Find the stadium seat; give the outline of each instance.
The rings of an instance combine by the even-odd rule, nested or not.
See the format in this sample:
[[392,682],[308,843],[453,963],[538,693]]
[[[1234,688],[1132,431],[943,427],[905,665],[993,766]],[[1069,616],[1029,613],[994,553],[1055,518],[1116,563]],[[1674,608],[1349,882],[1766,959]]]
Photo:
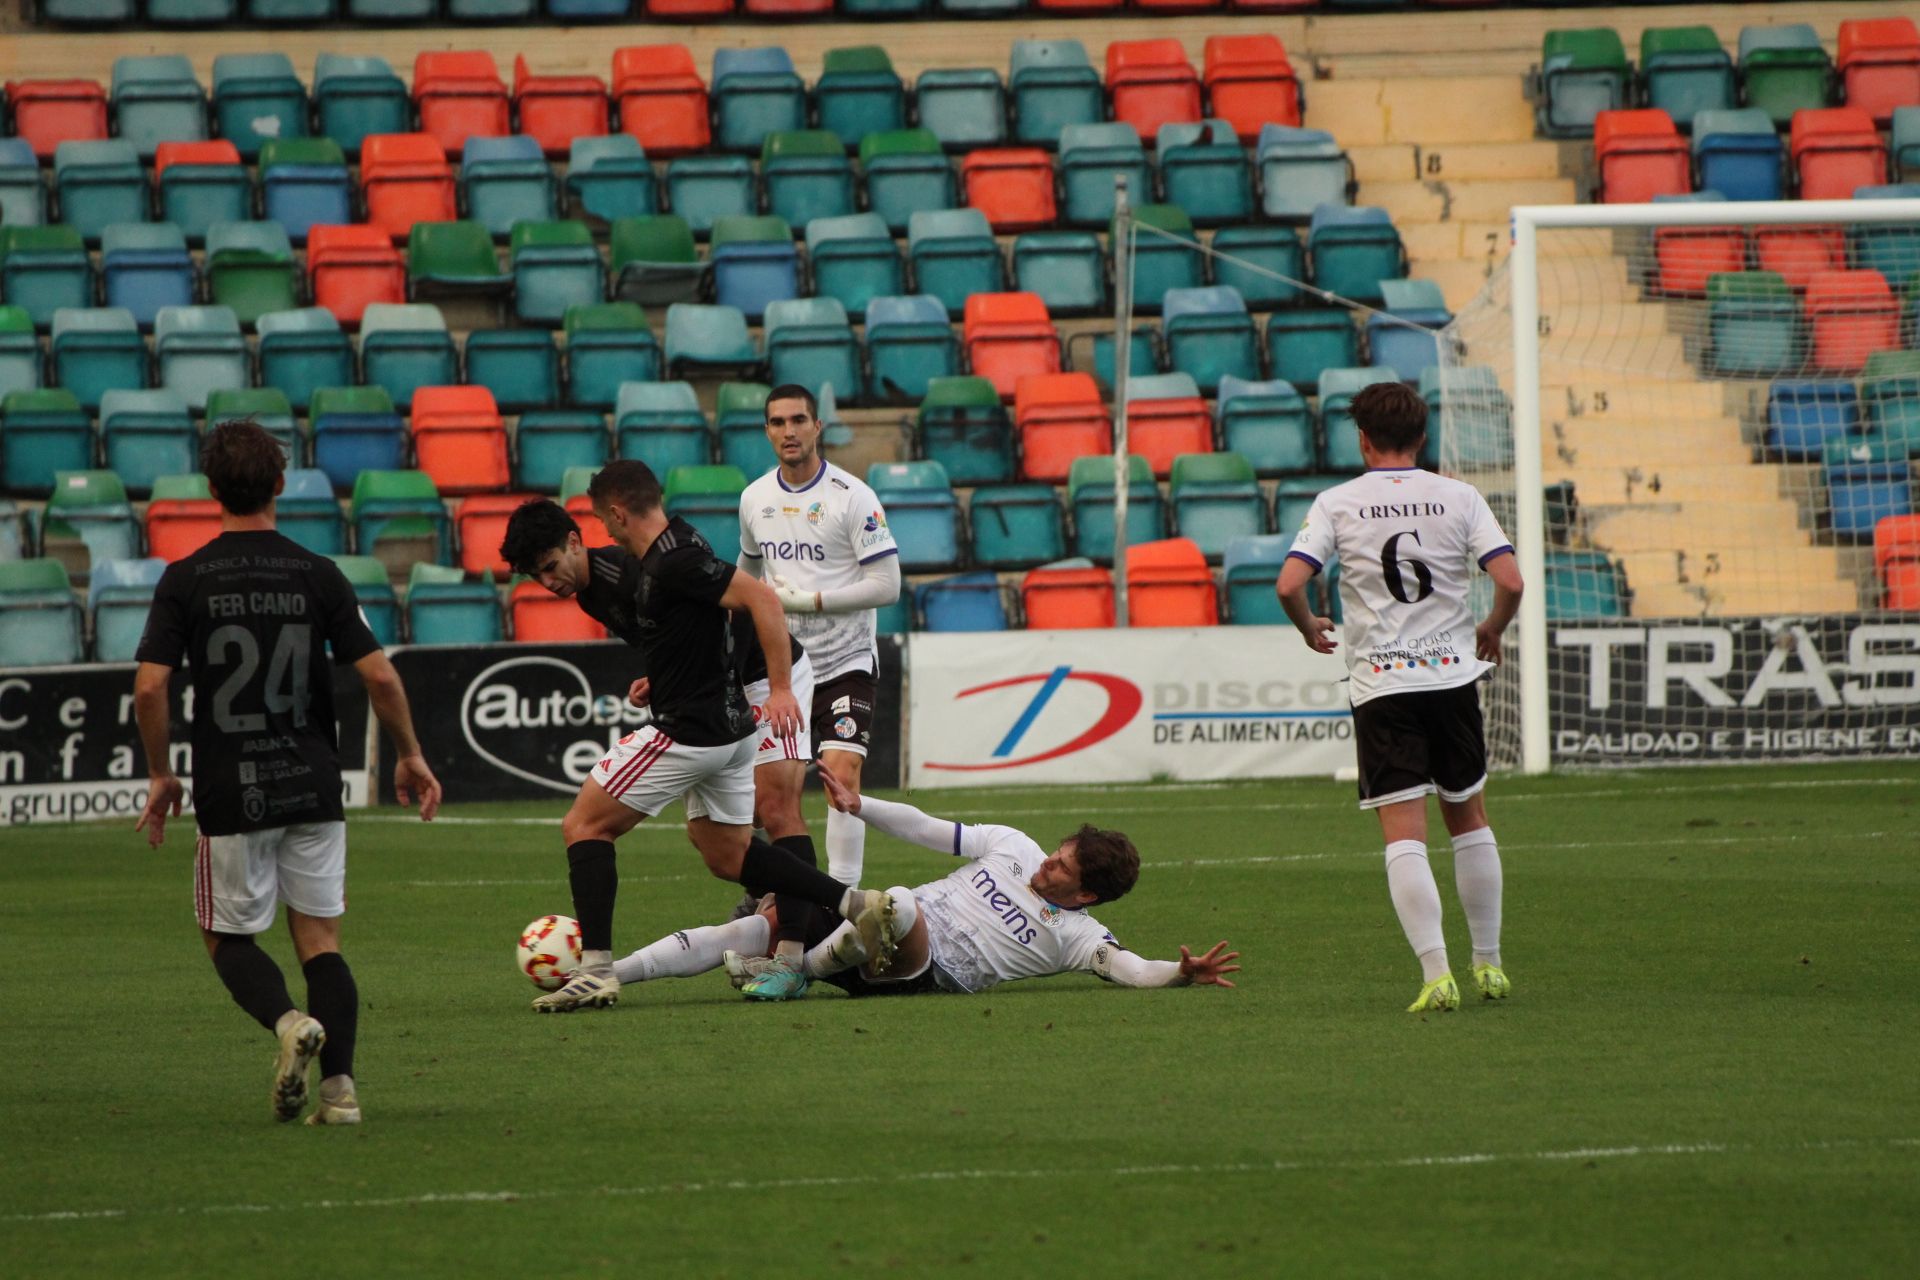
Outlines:
[[363,380],[366,385],[385,387],[398,409],[408,411],[418,388],[451,386],[458,383],[458,352],[441,310],[433,304],[370,304],[362,318],[360,342]]
[[741,541],[739,519],[740,496],[747,483],[746,474],[730,464],[675,465],[666,472],[664,483],[664,511],[670,517],[680,517],[696,528],[721,559],[737,558]]
[[1701,109],[1694,117],[1692,147],[1700,188],[1721,191],[1729,200],[1778,200],[1782,195],[1785,148],[1765,112],[1755,107],[1732,110]]
[[800,295],[799,257],[788,222],[776,216],[727,215],[714,221],[710,254],[714,301],[720,305],[738,309],[750,320],[760,320],[770,302]]
[[1883,608],[1908,612],[1920,610],[1920,520],[1911,515],[1883,517],[1876,522],[1873,537],[1875,569],[1885,591],[1881,603]]
[[581,468],[590,472],[599,469],[611,456],[605,419],[598,413],[582,409],[529,410],[520,415],[515,432],[515,463],[514,484],[517,488],[542,492],[557,492],[568,469]]
[[242,325],[250,328],[265,314],[297,308],[297,268],[287,232],[277,222],[219,222],[208,228],[206,264],[209,297],[213,303],[231,308]]
[[62,388],[11,390],[0,402],[0,485],[7,493],[42,497],[52,490],[57,474],[67,471],[84,471],[94,466],[95,442],[91,420],[72,391]]
[[605,297],[606,270],[587,224],[576,221],[521,221],[512,228],[510,248],[516,317],[523,323],[559,325],[571,306],[596,304]]
[[104,296],[107,306],[126,308],[141,326],[150,328],[161,307],[192,304],[197,294],[194,266],[182,231],[171,223],[112,224],[102,230],[101,270]]
[[768,133],[805,129],[808,115],[805,88],[785,47],[768,46],[752,48],[721,47],[714,52],[712,89],[714,145],[720,150],[759,153]]
[[976,208],[945,210],[916,210],[909,219],[909,251],[918,293],[938,297],[951,315],[960,315],[973,295],[1001,292],[1005,286],[1004,263],[986,215]]
[[1548,550],[1545,554],[1546,584],[1546,615],[1549,621],[1618,617],[1628,616],[1627,592],[1623,572],[1603,551]]
[[1070,39],[1053,40],[1014,40],[1011,50],[1008,82],[1014,123],[1013,141],[1029,145],[1056,146],[1066,125],[1098,123],[1105,118],[1105,91],[1081,41]]
[[1324,205],[1315,210],[1310,221],[1308,248],[1316,286],[1351,300],[1377,304],[1383,300],[1380,282],[1406,277],[1407,257],[1401,238],[1384,209],[1365,207],[1345,208]]
[[483,51],[435,51],[417,54],[411,88],[421,132],[433,138],[446,155],[459,155],[471,137],[498,137],[512,133],[510,96],[491,54]]
[[918,453],[940,463],[954,484],[964,486],[1001,483],[1013,479],[1015,466],[1011,419],[997,392],[986,379],[972,376],[940,376],[931,378],[916,417],[915,433]]
[[438,141],[424,132],[370,135],[362,141],[361,178],[366,207],[366,221],[396,241],[405,240],[415,222],[450,222],[459,218],[454,176]]
[[129,140],[119,138],[99,141],[68,141],[60,143],[55,154],[53,181],[58,202],[59,220],[90,242],[97,242],[105,226],[149,221],[150,192],[136,150]]
[[[1130,362],[1130,375],[1161,373],[1169,370],[1157,332],[1150,325],[1135,325],[1126,348]],[[1092,342],[1092,374],[1103,389],[1111,389],[1115,384],[1116,371],[1114,334],[1109,333],[1095,333]],[[1077,360],[1074,367],[1081,367]]]
[[192,472],[198,464],[199,439],[185,400],[176,392],[166,390],[120,389],[105,392],[100,405],[100,433],[104,466],[119,475],[129,494],[145,496],[158,476]]
[[54,156],[59,143],[66,141],[105,140],[110,135],[107,95],[100,85],[91,79],[6,81],[5,88],[14,134],[29,143],[35,156],[43,162]]
[[1134,220],[1180,239],[1169,239],[1150,233],[1136,233],[1133,246],[1134,302],[1137,309],[1154,313],[1160,309],[1164,295],[1170,289],[1199,287],[1204,283],[1201,253],[1193,223],[1184,210],[1175,205],[1143,204],[1133,208]]
[[516,55],[514,66],[513,102],[521,132],[535,138],[549,157],[570,156],[579,142],[604,138],[609,129],[609,99],[607,83],[602,77],[586,75],[534,75],[524,55]]
[[1005,89],[998,72],[989,68],[930,68],[919,73],[915,85],[916,116],[918,127],[933,134],[945,149],[956,150],[999,146],[1007,140]]
[[[414,395],[411,429],[416,465],[432,478],[439,493],[454,495],[472,494],[504,489],[511,479],[507,432],[491,394],[485,387],[437,385],[420,387]],[[483,563],[469,566],[476,569],[494,563],[490,550]]]
[[1850,199],[1857,187],[1884,184],[1887,180],[1887,145],[1875,131],[1870,115],[1856,107],[1799,110],[1793,115],[1789,150],[1801,199]]
[[1132,125],[1141,137],[1154,137],[1162,125],[1171,122],[1194,122],[1204,118],[1200,80],[1177,38],[1111,41],[1106,50],[1106,83],[1110,97],[1112,119]]
[[1540,69],[1541,103],[1535,115],[1540,133],[1551,138],[1590,137],[1598,112],[1628,107],[1631,99],[1631,76],[1624,46],[1618,34],[1610,28],[1549,30],[1544,36]]
[[40,19],[47,22],[78,25],[110,24],[134,21],[136,14],[135,0],[42,0],[36,7]]
[[901,568],[908,573],[958,567],[961,555],[959,502],[940,463],[923,459],[911,462],[873,463],[865,478],[886,511],[889,525],[898,544]]
[[260,383],[281,390],[294,408],[305,412],[317,388],[351,386],[355,380],[354,350],[333,313],[320,306],[265,314],[257,322]]
[[[1115,462],[1110,453],[1075,458],[1069,471],[1067,490],[1074,523],[1073,554],[1109,564],[1113,557],[1115,524]],[[1129,544],[1158,539],[1165,536],[1166,513],[1161,494],[1146,460],[1135,454],[1128,458],[1128,504],[1127,528]]]
[[1039,295],[1052,315],[1077,315],[1104,311],[1108,305],[1106,259],[1096,235],[1089,231],[1033,231],[1016,237],[1012,251],[1014,289]]
[[84,618],[65,566],[55,559],[0,560],[0,664],[10,668],[75,664],[84,660]]
[[1222,227],[1212,240],[1212,283],[1237,289],[1251,311],[1268,311],[1292,306],[1304,299],[1303,286],[1308,274],[1305,253],[1296,230],[1288,226],[1267,224]]
[[759,475],[778,462],[765,435],[764,405],[771,388],[766,383],[730,381],[721,383],[716,394],[715,431],[718,441],[718,458],[721,463],[737,467],[746,475]]
[[836,298],[851,316],[863,317],[868,301],[874,297],[901,294],[905,281],[901,260],[885,222],[877,213],[863,213],[837,217],[816,218],[806,224],[805,235],[815,293]]
[[1288,626],[1289,620],[1278,601],[1276,584],[1293,539],[1289,534],[1233,537],[1227,544],[1223,557],[1222,583],[1226,599],[1228,621],[1235,625]]
[[1872,354],[1900,349],[1900,305],[1883,276],[1875,270],[1820,272],[1809,281],[1804,301],[1810,336],[1808,365],[1812,370],[1832,374],[1858,373]]
[[817,218],[845,216],[856,211],[853,170],[840,137],[827,129],[769,132],[761,149],[761,175],[768,211],[795,226],[804,226]]
[[1837,66],[1847,105],[1864,110],[1879,127],[1889,124],[1896,107],[1920,104],[1920,31],[1911,17],[1898,17],[1847,20],[1839,23]]
[[813,100],[818,128],[836,134],[844,148],[854,148],[870,133],[902,129],[906,126],[906,91],[885,50],[879,44],[826,50],[822,74],[814,85]]
[[411,296],[421,299],[464,296],[506,297],[512,285],[512,275],[501,270],[490,230],[478,221],[416,222],[408,233],[407,270]]
[[422,470],[370,470],[361,470],[353,484],[350,506],[355,546],[362,555],[377,557],[391,569],[424,560],[444,565],[451,563],[451,522],[431,477]]
[[1691,159],[1688,143],[1680,136],[1667,112],[1657,109],[1603,111],[1597,114],[1594,125],[1595,155],[1599,178],[1597,199],[1604,203],[1648,203],[1655,195],[1687,193],[1691,190]]
[[[467,581],[465,570],[418,562],[411,568],[405,603],[410,643],[417,645],[472,645],[500,643],[505,637],[500,599],[490,573],[484,581]],[[493,546],[498,547],[498,537],[493,537]],[[467,540],[463,524],[463,547]]]
[[1823,472],[1827,489],[1831,531],[1838,540],[1855,543],[1868,542],[1881,520],[1913,514],[1913,481],[1905,444],[1871,438],[1828,442]]
[[197,472],[155,478],[145,518],[146,537],[149,555],[171,563],[192,554],[221,533],[221,507],[212,495],[207,477]]
[[156,558],[97,561],[91,567],[88,585],[88,611],[93,620],[93,660],[97,662],[132,663],[139,646],[156,586],[167,564],[163,559]]
[[966,204],[982,212],[995,232],[1003,233],[1052,226],[1058,215],[1051,158],[1038,148],[983,148],[968,152],[960,162],[961,195]]
[[864,20],[872,18],[913,17],[920,15],[931,7],[932,0],[841,0],[840,11],[851,20]]
[[1353,397],[1369,386],[1400,381],[1398,374],[1392,368],[1376,365],[1367,367],[1331,368],[1322,371],[1318,388],[1323,468],[1330,472],[1359,473],[1367,468],[1360,451],[1359,432],[1349,410]]
[[1156,146],[1164,202],[1182,207],[1195,224],[1211,226],[1251,218],[1255,209],[1252,171],[1246,151],[1241,147],[1232,125],[1223,119],[1210,119],[1199,122],[1163,125],[1157,137]]
[[93,280],[91,264],[79,231],[65,224],[32,227],[0,227],[0,293],[8,303],[21,308],[38,328],[50,327],[54,312],[63,307],[85,308],[92,304]]
[[1203,79],[1207,94],[1209,115],[1225,119],[1243,142],[1254,142],[1266,123],[1299,126],[1304,109],[1304,95],[1278,36],[1263,34],[1209,36],[1205,41]]
[[1128,448],[1134,454],[1145,458],[1156,476],[1168,476],[1177,456],[1213,451],[1213,426],[1210,414],[1192,378],[1183,372],[1164,374],[1148,374],[1132,378],[1127,386]]
[[384,646],[397,645],[401,639],[401,614],[388,569],[381,561],[370,555],[336,555],[331,557],[354,590],[360,611],[376,641]]
[[860,349],[845,309],[835,298],[820,297],[777,300],[768,304],[765,317],[765,343],[768,366],[767,380],[774,385],[797,383],[818,393],[823,386],[833,386],[838,400],[857,400],[863,398],[866,385],[861,375]]
[[485,226],[494,239],[505,240],[517,222],[550,220],[559,217],[559,188],[539,140],[527,135],[477,136],[467,142],[461,164],[461,185],[465,192],[468,218]]
[[669,307],[666,324],[665,356],[668,376],[707,370],[721,372],[758,373],[764,362],[748,330],[744,314],[731,306],[676,303]]
[[688,49],[682,44],[645,45],[616,48],[613,59],[613,96],[617,104],[621,129],[636,138],[650,156],[670,157],[704,151],[711,141],[707,84],[699,77]]
[[[1140,135],[1131,125],[1120,122],[1068,124],[1059,131],[1059,185],[1062,195],[1060,215],[1067,223],[1086,226],[1104,226],[1113,219],[1115,207],[1115,179],[1125,177],[1130,199],[1150,199],[1154,190],[1153,171]],[[980,205],[972,196],[973,185],[968,183],[969,203]],[[1045,176],[1050,190],[1053,178],[1050,170]],[[1022,153],[1030,157],[1036,154],[1030,149]],[[963,175],[968,171],[963,161]]]
[[398,303],[407,299],[407,266],[387,231],[375,226],[316,226],[307,232],[307,279],[315,304],[333,313],[343,326],[356,326],[373,303]]
[[874,401],[918,400],[931,393],[932,383],[959,372],[958,345],[941,299],[925,294],[874,298],[869,303],[865,319],[868,371],[867,397]]
[[334,140],[348,156],[358,155],[367,136],[397,134],[410,128],[412,105],[406,87],[384,58],[370,55],[342,55],[323,51],[316,56],[313,96],[317,132]]
[[1182,627],[1218,625],[1218,593],[1201,549],[1190,538],[1176,537],[1131,545],[1127,549],[1126,573],[1130,627]]
[[1821,462],[1828,441],[1858,435],[1862,427],[1860,399],[1854,383],[1849,380],[1777,380],[1769,387],[1764,445],[1769,457],[1791,462]]
[[567,185],[577,212],[609,223],[636,215],[653,215],[658,206],[654,171],[639,141],[627,133],[605,135],[576,137],[570,144]]
[[[1849,258],[1856,269],[1877,271],[1891,283],[1907,282],[1920,273],[1920,221],[1908,223],[1860,223],[1847,227],[1847,245]],[[1852,196],[1855,200],[1920,198],[1920,183],[1867,186],[1856,189]]]
[[1739,32],[1738,58],[1746,105],[1763,110],[1776,128],[1786,127],[1798,110],[1823,108],[1829,99],[1833,66],[1814,29],[1805,22],[1768,27],[1745,27]]
[[218,136],[233,144],[244,158],[253,159],[266,141],[306,137],[308,130],[310,106],[306,89],[298,79],[290,59],[281,52],[216,55],[212,68],[212,111]]
[[1429,423],[1440,422],[1444,414],[1451,425],[1468,428],[1456,433],[1455,465],[1468,470],[1506,469],[1513,465],[1512,405],[1492,367],[1480,365],[1454,365],[1422,371],[1418,389],[1429,408]]
[[259,155],[260,183],[263,217],[281,223],[294,243],[304,243],[315,225],[343,225],[353,222],[352,188],[344,151],[333,138],[309,138],[270,139],[263,142]]
[[[552,644],[596,641],[608,638],[605,628],[582,611],[573,600],[554,596],[535,581],[519,581],[512,589],[508,600],[515,642]],[[589,517],[586,523],[598,527],[598,521]]]
[[20,306],[0,305],[0,398],[18,391],[31,391],[40,388],[42,377],[42,359],[31,316]]
[[407,424],[395,408],[391,395],[380,386],[354,387],[317,388],[311,392],[310,411],[313,463],[338,491],[350,491],[362,471],[398,471],[406,465],[408,441]]
[[321,555],[338,556],[346,550],[346,523],[331,480],[318,469],[295,469],[285,472],[285,487],[276,502],[276,527],[284,535],[308,551]]
[[202,142],[162,142],[157,148],[154,165],[161,221],[177,225],[191,241],[203,241],[212,223],[250,220],[254,191],[239,152],[231,141],[222,139]]
[[1910,458],[1920,458],[1920,351],[1887,351],[1869,355],[1861,376],[1860,398],[1863,434],[1890,444]]
[[859,143],[859,158],[869,211],[881,216],[895,233],[907,230],[912,213],[951,209],[957,204],[956,178],[936,136],[929,130],[917,128],[869,134]]
[[1270,124],[1262,126],[1256,148],[1260,173],[1261,207],[1266,218],[1287,221],[1309,220],[1321,206],[1348,206],[1356,189],[1351,162],[1332,135],[1322,130]]
[[1254,381],[1226,375],[1219,384],[1215,410],[1217,432],[1223,449],[1244,457],[1259,475],[1310,471],[1316,467],[1317,456],[1312,418],[1305,400],[1292,383],[1285,380]]
[[1438,284],[1423,280],[1391,280],[1382,282],[1383,310],[1369,317],[1366,330],[1371,364],[1391,368],[1402,382],[1416,383],[1424,369],[1442,363],[1438,332],[1453,320]]
[[1173,462],[1170,495],[1174,525],[1180,535],[1195,542],[1209,561],[1221,558],[1231,540],[1267,533],[1267,505],[1250,462],[1236,454],[1207,452],[1180,455]]
[[1203,391],[1213,393],[1224,375],[1252,379],[1261,376],[1257,332],[1239,294],[1232,287],[1210,286],[1201,288],[1167,290],[1162,303],[1162,329],[1171,369],[1191,376]]
[[1093,454],[1112,452],[1112,425],[1108,409],[1092,376],[1084,372],[1032,374],[1020,379],[1015,400],[1014,422],[1021,441],[1021,475],[1024,479],[1058,483],[1067,479],[1074,459]]
[[970,504],[971,562],[989,569],[1024,569],[1060,559],[1067,554],[1064,520],[1058,495],[1050,484],[1012,484],[974,490]]
[[85,410],[98,410],[103,394],[114,389],[136,390],[146,388],[149,378],[149,355],[132,312],[122,308],[59,309],[53,316],[50,349],[55,383],[73,392]]
[[1835,225],[1786,224],[1760,224],[1751,228],[1754,248],[1753,260],[1759,270],[1779,273],[1796,294],[1803,292],[1813,277],[1821,272],[1847,269],[1845,228]]
[[661,348],[648,326],[645,312],[634,302],[614,302],[570,309],[563,319],[568,368],[568,404],[574,407],[607,410],[615,405],[620,384],[630,381],[658,381],[662,372]]
[[419,22],[436,16],[440,8],[439,0],[344,0],[345,16],[348,20],[369,23]]
[[1708,343],[1703,362],[1708,372],[1720,376],[1775,377],[1798,373],[1803,355],[1800,308],[1785,278],[1776,272],[1715,273],[1708,280]]
[[617,457],[643,460],[661,477],[676,467],[707,465],[712,459],[712,438],[709,424],[695,388],[688,382],[631,382],[620,385],[614,416],[614,437]]
[[38,226],[46,221],[45,195],[40,176],[38,161],[28,140],[21,138],[0,137],[0,226]]
[[751,163],[745,156],[714,155],[679,156],[668,163],[665,179],[668,205],[674,213],[684,218],[697,236],[710,234],[715,221],[724,216],[756,216],[759,204],[758,190]]
[[187,57],[176,53],[116,57],[112,64],[111,97],[117,137],[133,145],[143,160],[152,160],[159,143],[167,141],[200,141],[208,137],[206,96]]
[[929,632],[988,632],[1005,630],[1009,626],[998,576],[991,572],[971,572],[919,584],[914,591],[916,608],[922,620],[922,629]]
[[1027,375],[1057,373],[1061,368],[1061,343],[1043,301],[1033,293],[993,293],[968,296],[964,306],[963,339],[970,371],[991,381],[1003,398],[1013,398],[1017,382]]
[[1111,628],[1115,621],[1115,599],[1112,575],[1106,568],[1087,566],[1043,566],[1029,571],[1023,578],[1020,589],[1023,615],[1027,629],[1064,629]]
[[698,258],[693,232],[686,219],[677,214],[650,214],[616,219],[609,228],[609,247],[614,294],[623,300],[650,305],[696,300],[707,277],[707,267]]
[[1689,131],[1699,110],[1729,110],[1738,106],[1738,89],[1732,60],[1711,26],[1649,27],[1641,32],[1639,70],[1642,100],[1647,107],[1664,111],[1680,130]]
[[[1736,225],[1710,226],[1669,225],[1657,227],[1653,233],[1654,260],[1647,282],[1658,295],[1695,298],[1704,297],[1707,277],[1716,272],[1744,271],[1750,249],[1746,228]],[[1718,202],[1724,198],[1721,193],[1709,190],[1680,196],[1655,196],[1655,203]]]
[[289,400],[275,388],[229,388],[209,391],[206,407],[206,419],[209,427],[229,420],[252,419],[280,444],[287,455],[289,466],[301,466],[306,454],[306,442],[301,436]]
[[1891,132],[1892,161],[1898,182],[1920,180],[1920,106],[1895,108]]
[[501,329],[470,331],[464,348],[465,383],[488,388],[503,412],[517,412],[556,405],[560,399],[560,354],[549,331],[533,328]]

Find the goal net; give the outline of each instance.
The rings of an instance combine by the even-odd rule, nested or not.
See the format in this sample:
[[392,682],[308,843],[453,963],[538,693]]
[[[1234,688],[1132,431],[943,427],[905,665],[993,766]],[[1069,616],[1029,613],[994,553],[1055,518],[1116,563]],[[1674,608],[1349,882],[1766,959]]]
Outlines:
[[1489,744],[1497,764],[1529,768],[1913,753],[1920,745],[1920,524],[1912,461],[1920,455],[1920,199],[1820,202],[1702,203],[1515,209],[1513,254],[1449,327],[1433,381],[1442,468],[1482,489],[1514,539],[1529,586],[1511,653],[1485,699]]

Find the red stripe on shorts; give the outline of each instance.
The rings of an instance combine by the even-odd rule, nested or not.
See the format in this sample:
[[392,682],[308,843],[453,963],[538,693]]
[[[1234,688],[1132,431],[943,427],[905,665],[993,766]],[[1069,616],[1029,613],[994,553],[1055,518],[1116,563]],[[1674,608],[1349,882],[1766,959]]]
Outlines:
[[616,798],[621,796],[673,745],[671,739],[657,733],[655,739],[644,747],[610,782],[607,788],[608,793]]

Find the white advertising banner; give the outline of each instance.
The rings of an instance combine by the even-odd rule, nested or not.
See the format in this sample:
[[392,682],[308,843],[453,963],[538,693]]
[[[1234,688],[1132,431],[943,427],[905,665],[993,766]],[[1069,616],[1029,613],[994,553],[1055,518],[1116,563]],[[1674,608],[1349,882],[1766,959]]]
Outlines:
[[913,634],[908,646],[909,732],[908,784],[913,787],[963,787],[1025,783],[1220,779],[1333,774],[1356,763],[1343,659],[1308,651],[1293,628],[1216,627],[1187,629],[1081,630]]

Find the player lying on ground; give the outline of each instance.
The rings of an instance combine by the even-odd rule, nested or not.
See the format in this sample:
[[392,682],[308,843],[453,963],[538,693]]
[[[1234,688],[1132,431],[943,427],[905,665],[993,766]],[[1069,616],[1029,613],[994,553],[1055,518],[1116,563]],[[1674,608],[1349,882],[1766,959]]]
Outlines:
[[[823,771],[822,778],[834,807],[889,835],[968,861],[938,882],[887,891],[897,917],[905,927],[892,967],[883,972],[871,968],[859,932],[846,922],[815,933],[806,957],[806,974],[840,985],[852,995],[982,992],[1004,982],[1082,970],[1124,986],[1235,985],[1225,976],[1240,969],[1224,940],[1197,957],[1182,945],[1180,961],[1146,960],[1124,949],[1085,909],[1123,896],[1136,883],[1140,860],[1130,841],[1120,833],[1084,825],[1049,856],[1026,834],[1006,826],[964,824],[932,817],[909,805],[860,796]],[[762,958],[776,923],[768,913],[672,934],[615,963],[621,982],[692,976],[725,964],[738,987],[771,961]]]
[[[1426,403],[1403,383],[1368,386],[1350,404],[1367,473],[1318,494],[1283,567],[1276,586],[1283,607],[1314,652],[1333,653],[1332,620],[1312,613],[1306,586],[1323,565],[1338,557],[1362,809],[1374,809],[1382,827],[1390,895],[1410,945],[1422,963],[1425,984],[1409,1011],[1450,1010],[1460,1001],[1446,955],[1440,896],[1427,858],[1426,796],[1436,793],[1453,844],[1456,883],[1472,937],[1474,979],[1483,999],[1503,998],[1511,989],[1500,958],[1502,868],[1481,795],[1487,782],[1485,741],[1476,684],[1500,659],[1502,635],[1516,613],[1523,586],[1513,550],[1481,494],[1469,484],[1419,469],[1417,460],[1426,435]],[[1476,628],[1467,596],[1476,564],[1492,578],[1495,590],[1491,612]]]

